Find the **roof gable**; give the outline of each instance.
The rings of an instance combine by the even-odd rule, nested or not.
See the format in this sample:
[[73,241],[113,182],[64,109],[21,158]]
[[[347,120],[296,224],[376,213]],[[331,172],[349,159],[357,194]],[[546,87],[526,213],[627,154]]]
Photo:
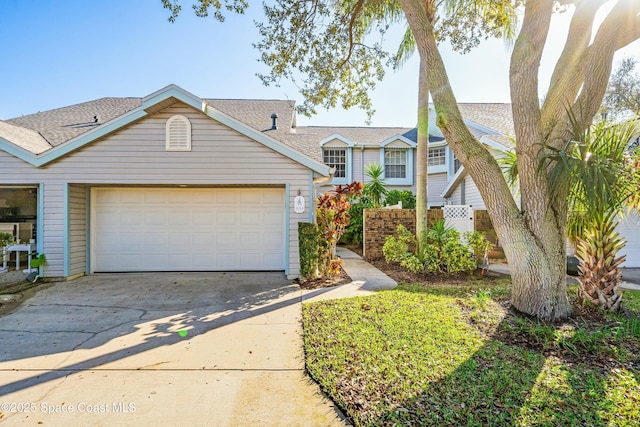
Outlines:
[[137,107],[118,116],[107,122],[91,128],[47,151],[37,154],[18,149],[16,145],[0,138],[0,149],[5,151],[37,167],[47,164],[107,135],[123,128],[143,118],[151,115],[177,102],[181,102],[205,114],[211,118],[281,154],[307,167],[321,176],[329,176],[330,172],[329,167],[254,129],[209,105],[203,100],[175,85],[170,85],[141,99]]
[[0,141],[4,140],[4,141],[15,145],[28,152],[39,154],[51,148],[51,146],[38,132],[11,124],[6,122],[0,121]]

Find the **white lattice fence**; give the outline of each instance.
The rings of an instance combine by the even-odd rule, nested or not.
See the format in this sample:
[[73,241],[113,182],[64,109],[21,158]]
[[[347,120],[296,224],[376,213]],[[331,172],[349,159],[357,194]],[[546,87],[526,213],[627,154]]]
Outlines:
[[445,205],[443,208],[443,214],[446,225],[455,228],[461,235],[465,233],[474,231],[474,212],[471,205]]

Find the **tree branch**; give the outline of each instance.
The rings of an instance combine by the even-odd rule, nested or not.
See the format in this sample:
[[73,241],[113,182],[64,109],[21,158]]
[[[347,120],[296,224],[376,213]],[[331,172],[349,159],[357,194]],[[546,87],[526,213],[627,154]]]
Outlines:
[[520,33],[515,43],[510,64],[510,85],[512,105],[512,113],[517,144],[517,165],[520,177],[521,193],[521,208],[524,212],[528,227],[537,239],[546,234],[544,219],[549,213],[548,182],[544,179],[540,179],[538,168],[543,151],[544,135],[540,126],[541,113],[538,97],[539,67],[550,24],[554,2],[545,0],[528,0],[526,4],[525,13]]
[[523,133],[530,135],[540,134],[538,127],[540,112],[538,100],[538,72],[543,51],[549,29],[553,6],[553,2],[544,0],[531,0],[527,2],[521,30],[519,35],[515,42],[510,64],[510,84],[514,125],[516,133],[516,140],[520,140]]
[[348,63],[352,55],[355,44],[354,45],[353,33],[353,29],[357,18],[362,10],[364,4],[364,0],[358,0],[354,6],[351,17],[349,23],[349,49],[346,58],[339,64],[339,68],[341,68]]
[[599,28],[593,43],[590,47],[585,63],[584,82],[583,88],[574,105],[575,111],[585,126],[591,123],[600,106],[605,93],[611,72],[614,52],[621,46],[628,44],[634,35],[636,39],[640,37],[640,20],[638,16],[640,12],[640,3],[636,0],[620,0],[605,19]]
[[555,67],[550,83],[548,92],[541,110],[541,127],[544,134],[550,132],[561,117],[566,119],[566,109],[573,103],[582,84],[583,78],[583,61],[591,39],[593,21],[598,10],[607,0],[581,0],[576,3],[576,7],[571,22],[564,49]]
[[496,212],[501,212],[501,217],[517,222],[522,220],[518,208],[511,194],[509,187],[495,158],[469,131],[462,117],[454,94],[449,82],[445,66],[439,51],[428,11],[420,0],[399,0],[404,10],[410,27],[414,34],[421,59],[426,59],[428,71],[428,81],[437,114],[437,123],[444,135],[449,145],[470,174],[481,191],[484,201],[488,208]]

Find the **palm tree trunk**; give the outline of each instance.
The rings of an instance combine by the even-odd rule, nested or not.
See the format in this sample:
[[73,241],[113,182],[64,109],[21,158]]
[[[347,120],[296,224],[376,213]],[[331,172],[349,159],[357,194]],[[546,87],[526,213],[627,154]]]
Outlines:
[[426,233],[428,226],[428,141],[429,137],[428,130],[429,106],[429,88],[427,78],[428,73],[426,60],[421,57],[419,75],[418,106],[417,141],[416,178],[416,235],[419,247],[423,244],[422,240]]

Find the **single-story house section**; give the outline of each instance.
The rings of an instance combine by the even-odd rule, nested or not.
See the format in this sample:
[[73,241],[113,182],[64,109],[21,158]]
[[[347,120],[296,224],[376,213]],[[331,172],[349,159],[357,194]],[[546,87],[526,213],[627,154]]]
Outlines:
[[[314,184],[332,178],[330,167],[271,137],[267,129],[263,132],[220,111],[225,107],[232,113],[239,104],[233,101],[203,100],[172,84],[144,98],[108,98],[0,122],[0,203],[4,203],[2,225],[22,240],[34,239],[38,252],[47,256],[45,276],[70,278],[95,272],[248,270],[283,271],[289,278],[299,275],[298,221],[313,221]],[[289,110],[288,101],[244,102],[248,112],[270,111],[266,117],[278,110]],[[304,197],[304,210],[294,207],[296,196]]]

